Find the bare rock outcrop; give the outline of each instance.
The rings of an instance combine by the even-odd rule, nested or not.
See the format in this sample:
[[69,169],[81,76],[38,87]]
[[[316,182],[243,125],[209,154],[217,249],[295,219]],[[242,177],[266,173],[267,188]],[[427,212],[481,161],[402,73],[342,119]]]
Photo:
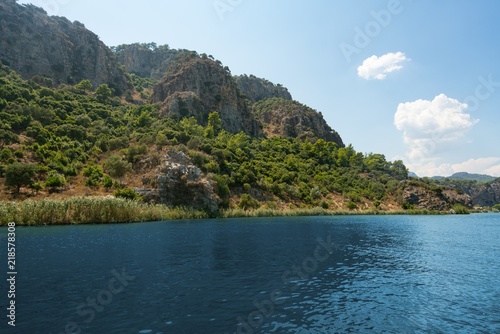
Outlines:
[[323,139],[326,141],[335,142],[340,148],[345,146],[339,134],[330,127],[323,118],[322,114],[296,101],[291,101],[280,98],[272,98],[255,103],[253,107],[255,114],[263,125],[265,136],[283,136],[308,139]]
[[147,177],[145,175],[142,182],[153,187],[149,188],[136,189],[136,192],[144,196],[145,201],[166,204],[172,206],[180,206],[191,207],[195,209],[213,212],[218,210],[218,198],[211,183],[183,152],[171,149],[165,152],[160,155],[159,161],[154,161],[151,159],[146,159],[142,164],[154,167]]
[[162,106],[160,112],[161,116],[168,116],[180,118],[194,116],[202,126],[207,124],[209,112],[217,111],[221,118],[223,128],[232,133],[244,132],[253,136],[261,136],[262,132],[260,124],[253,116],[244,96],[239,90],[227,67],[222,67],[221,63],[205,56],[201,57],[194,53],[180,55],[169,67],[167,73],[159,83],[155,86],[152,98],[153,102],[160,102]]
[[280,98],[287,100],[292,100],[292,97],[287,88],[279,84],[274,84],[266,79],[258,78],[253,75],[241,75],[234,77],[239,88],[242,93],[253,103],[273,97]]

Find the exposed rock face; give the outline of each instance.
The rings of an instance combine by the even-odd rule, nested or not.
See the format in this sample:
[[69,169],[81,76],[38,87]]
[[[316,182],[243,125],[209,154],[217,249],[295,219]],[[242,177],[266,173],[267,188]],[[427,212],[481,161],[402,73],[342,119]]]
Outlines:
[[218,111],[222,121],[222,127],[226,130],[233,133],[244,132],[253,136],[260,136],[262,132],[259,122],[253,117],[245,99],[227,68],[223,68],[221,64],[206,57],[200,57],[195,54],[186,54],[177,58],[169,67],[166,75],[154,88],[152,102],[162,102],[160,114],[164,116],[172,116],[180,118],[194,116],[200,124],[207,125],[209,112]]
[[496,204],[500,203],[500,180],[497,180],[490,183],[475,186],[471,188],[463,190],[472,197],[472,204],[479,206],[492,206]]
[[187,50],[170,49],[167,45],[161,46],[157,46],[153,43],[147,44],[138,44],[122,45],[114,48],[116,54],[119,62],[124,65],[126,71],[146,78],[161,79],[165,74],[170,64],[176,57],[182,53],[187,53]]
[[203,176],[201,171],[197,166],[193,165],[191,161],[183,152],[175,150],[170,150],[161,156],[157,166],[152,173],[152,180],[143,179],[143,182],[155,185],[155,189],[135,189],[139,194],[144,195],[146,201],[170,205],[171,206],[186,206],[201,210],[214,211],[218,210],[218,198],[215,193],[211,183]]
[[414,205],[419,209],[424,209],[442,211],[450,210],[454,204],[459,203],[467,207],[472,207],[471,197],[466,194],[459,194],[453,190],[445,190],[441,192],[437,192],[417,186],[409,186],[404,189],[403,196],[403,201]]
[[345,146],[339,134],[330,127],[323,118],[322,114],[296,101],[291,101],[279,98],[272,98],[258,102],[253,106],[254,112],[258,117],[264,128],[264,131],[267,136],[283,136],[299,138],[320,139],[337,143],[340,148]]
[[3,0],[0,4],[0,59],[3,63],[22,75],[26,79],[36,75],[52,78],[57,83],[66,83],[73,84],[85,79],[90,80],[95,88],[100,84],[107,84],[120,94],[130,86],[125,75],[119,68],[116,58],[110,49],[99,40],[98,36],[88,30],[80,23],[76,22],[72,23],[64,17],[49,17],[43,9],[30,5],[21,5],[12,0]]
[[280,98],[287,100],[292,100],[292,97],[287,88],[286,88],[281,85],[276,85],[269,81],[265,79],[258,78],[253,75],[248,76],[246,75],[242,75],[240,76],[236,76],[234,77],[239,88],[242,93],[252,102],[257,102],[266,99],[275,97]]

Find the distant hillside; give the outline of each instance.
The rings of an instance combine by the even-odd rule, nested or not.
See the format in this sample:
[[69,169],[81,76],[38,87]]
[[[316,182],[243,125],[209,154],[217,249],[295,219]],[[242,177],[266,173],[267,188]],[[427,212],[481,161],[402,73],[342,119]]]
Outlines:
[[88,30],[79,22],[71,22],[63,17],[48,16],[43,9],[30,5],[20,5],[14,0],[1,0],[0,5],[0,60],[6,65],[28,79],[36,75],[51,78],[55,84],[63,83],[75,84],[85,79],[89,79],[95,88],[100,84],[108,84],[119,95],[131,87],[125,74],[119,67],[115,55],[95,34]]
[[455,173],[449,177],[437,176],[432,177],[432,179],[439,180],[447,179],[454,180],[466,180],[477,181],[483,183],[493,181],[497,178],[492,176],[481,174],[473,174],[465,172],[457,172],[459,173]]

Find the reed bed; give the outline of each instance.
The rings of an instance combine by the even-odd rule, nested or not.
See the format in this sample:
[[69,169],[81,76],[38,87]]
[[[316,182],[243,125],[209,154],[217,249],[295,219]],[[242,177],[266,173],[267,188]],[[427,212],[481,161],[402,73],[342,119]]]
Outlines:
[[55,199],[27,200],[20,202],[0,202],[0,226],[4,226],[9,222],[14,222],[18,225],[32,226],[37,225],[93,224],[116,223],[123,223],[180,219],[196,219],[209,217],[205,212],[186,208],[170,208],[164,205],[152,204],[112,197],[73,197],[66,199]]
[[371,210],[357,211],[329,210],[318,207],[313,208],[282,209],[275,209],[261,208],[250,210],[245,210],[237,208],[228,209],[220,213],[220,216],[224,218],[251,217],[267,217],[290,216],[321,216],[344,215],[425,215],[446,214],[449,212],[444,212],[428,210],[403,210],[393,211]]
[[[201,219],[213,216],[203,211],[199,211],[189,208],[173,208],[163,205],[146,203],[108,196],[109,197],[74,197],[63,199],[26,200],[21,202],[9,201],[0,202],[0,226],[6,226],[9,222],[13,222],[21,226],[85,224],[128,223],[134,222],[157,221],[183,219]],[[346,215],[386,215],[413,214],[417,215],[430,214],[444,214],[448,212],[441,212],[425,210],[384,211],[378,210],[354,211],[334,211],[321,208],[272,209],[262,208],[250,210],[235,208],[220,211],[216,216],[224,218],[251,217],[307,216]]]

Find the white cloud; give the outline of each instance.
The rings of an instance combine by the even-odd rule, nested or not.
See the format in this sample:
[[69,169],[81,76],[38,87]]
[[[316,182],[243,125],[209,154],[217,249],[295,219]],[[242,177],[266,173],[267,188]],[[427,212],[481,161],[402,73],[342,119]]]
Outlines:
[[471,118],[467,112],[467,105],[455,99],[448,97],[444,94],[440,94],[431,101],[421,100],[399,104],[394,117],[394,123],[397,129],[403,132],[403,138],[409,149],[404,160],[409,168],[420,176],[447,175],[462,171],[473,172],[484,171],[489,160],[476,160],[453,165],[454,164],[439,163],[440,155],[449,149],[463,142],[466,132],[479,121]]
[[382,80],[386,78],[389,73],[402,69],[401,63],[408,60],[403,52],[397,52],[395,53],[389,53],[378,57],[374,55],[370,57],[363,61],[362,65],[358,67],[358,76],[364,79],[369,80],[374,79],[378,80]]

